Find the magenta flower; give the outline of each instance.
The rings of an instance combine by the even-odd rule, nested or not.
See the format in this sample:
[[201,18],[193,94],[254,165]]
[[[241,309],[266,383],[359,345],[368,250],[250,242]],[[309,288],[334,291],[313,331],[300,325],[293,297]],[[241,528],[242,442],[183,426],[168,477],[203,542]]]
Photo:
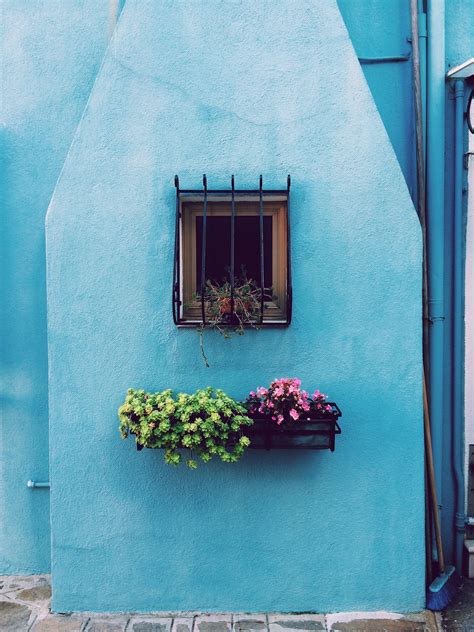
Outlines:
[[319,414],[332,411],[331,407],[326,401],[326,395],[317,389],[311,395],[305,390],[301,389],[301,380],[297,378],[290,378],[286,377],[273,380],[268,388],[259,386],[255,391],[251,391],[247,400],[249,411],[254,414],[265,416],[280,425],[285,422],[291,423],[299,419],[310,417],[311,412]]

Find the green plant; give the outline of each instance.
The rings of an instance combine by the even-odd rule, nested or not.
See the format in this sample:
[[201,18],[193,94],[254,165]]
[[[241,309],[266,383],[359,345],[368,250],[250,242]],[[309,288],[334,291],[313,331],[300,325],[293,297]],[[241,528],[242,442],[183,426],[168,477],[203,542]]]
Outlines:
[[251,442],[242,432],[242,427],[252,425],[253,421],[247,416],[245,407],[221,391],[208,387],[191,394],[181,393],[174,397],[170,389],[155,393],[148,393],[143,390],[129,389],[123,405],[119,408],[120,430],[122,438],[126,438],[129,434],[135,435],[138,446],[165,449],[165,461],[170,464],[178,465],[182,460],[181,449],[190,449],[190,458],[185,461],[189,467],[194,469],[198,466],[194,454],[204,462],[208,462],[215,456],[226,462],[237,462]]
[[[234,285],[234,291],[232,296],[231,282],[226,281],[220,284],[207,280],[204,296],[206,322],[201,324],[198,330],[200,341],[201,354],[207,367],[209,366],[204,349],[203,333],[205,329],[213,329],[217,331],[226,339],[230,337],[233,332],[239,335],[245,334],[245,326],[250,326],[257,329],[260,316],[262,291],[252,279],[248,279],[245,275],[236,279]],[[196,295],[193,300],[200,300],[200,296]]]

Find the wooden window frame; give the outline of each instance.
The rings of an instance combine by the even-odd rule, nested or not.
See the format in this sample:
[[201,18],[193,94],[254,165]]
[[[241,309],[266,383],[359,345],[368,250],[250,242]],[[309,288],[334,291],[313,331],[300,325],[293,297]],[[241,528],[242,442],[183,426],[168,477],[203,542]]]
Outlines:
[[[288,269],[288,197],[276,196],[266,196],[263,215],[272,217],[272,289],[275,300],[265,302],[262,325],[287,325]],[[203,215],[203,207],[202,196],[194,200],[188,197],[185,201],[181,201],[179,210],[180,220],[179,228],[180,252],[180,323],[184,326],[198,326],[201,322],[201,303],[192,297],[197,293],[196,280],[196,218]],[[207,217],[231,215],[230,196],[214,198],[210,195],[207,206]],[[253,195],[239,198],[236,204],[236,216],[259,216],[259,198]]]

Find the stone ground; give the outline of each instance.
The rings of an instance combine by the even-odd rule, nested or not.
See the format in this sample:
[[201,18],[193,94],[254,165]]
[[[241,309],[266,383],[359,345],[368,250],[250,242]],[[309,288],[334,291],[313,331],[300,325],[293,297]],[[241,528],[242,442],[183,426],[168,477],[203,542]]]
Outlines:
[[448,608],[443,613],[443,624],[446,632],[474,632],[474,580],[468,580],[464,579],[461,587],[455,598]]
[[[79,613],[68,615],[51,614],[49,610],[51,592],[49,576],[45,575],[0,577],[0,632],[306,632],[328,631],[333,632],[441,632],[445,629],[450,632],[461,632],[474,631],[474,611],[470,615],[470,627],[443,627],[440,617],[428,611],[406,615],[391,613],[342,613],[327,615],[303,614],[296,615],[263,613],[257,614],[226,613],[209,615],[197,613],[115,614]],[[454,606],[446,616],[446,625],[458,625],[465,612],[465,606],[459,604]],[[469,588],[474,600],[474,582]]]

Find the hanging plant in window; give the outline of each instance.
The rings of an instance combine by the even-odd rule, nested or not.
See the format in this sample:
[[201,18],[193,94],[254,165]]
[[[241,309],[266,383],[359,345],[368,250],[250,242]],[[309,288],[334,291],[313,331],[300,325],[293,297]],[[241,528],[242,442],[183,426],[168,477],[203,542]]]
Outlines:
[[[214,329],[226,339],[233,334],[244,335],[246,327],[258,329],[261,301],[261,290],[252,279],[247,279],[244,273],[242,277],[235,279],[234,289],[228,281],[218,282],[207,280],[204,294],[205,300],[205,311],[206,317],[197,329],[200,337],[200,349],[205,365],[209,366],[204,347],[204,329]],[[200,296],[195,294],[195,299],[199,300]]]
[[289,229],[289,202],[290,180],[288,176],[286,189],[264,190],[262,176],[259,180],[259,188],[255,190],[236,189],[233,175],[230,190],[207,190],[207,177],[203,175],[203,190],[181,190],[176,175],[176,222],[173,285],[173,320],[178,327],[195,327],[200,334],[201,352],[206,365],[208,364],[203,345],[203,332],[207,329],[215,329],[227,339],[233,331],[242,336],[247,328],[275,327],[288,326],[291,321],[291,304],[292,300]]

